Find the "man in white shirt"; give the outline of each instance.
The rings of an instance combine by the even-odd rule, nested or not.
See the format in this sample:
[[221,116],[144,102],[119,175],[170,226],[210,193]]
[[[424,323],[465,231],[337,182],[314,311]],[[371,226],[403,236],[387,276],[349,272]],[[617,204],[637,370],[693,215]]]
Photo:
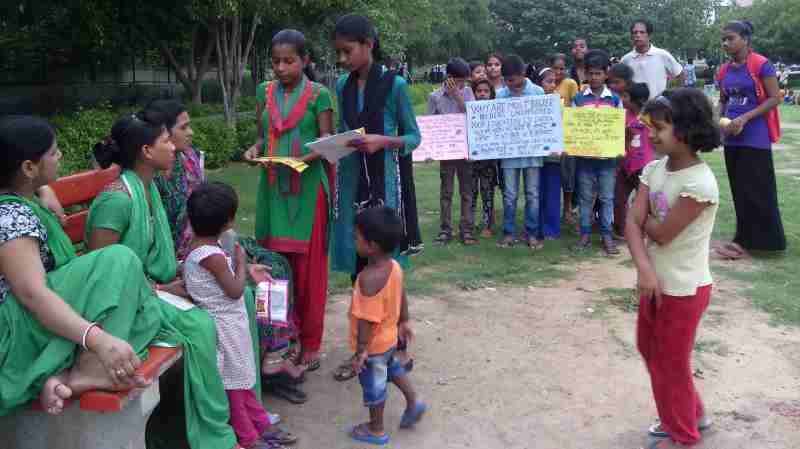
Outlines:
[[666,89],[668,77],[677,78],[683,83],[685,76],[682,65],[667,51],[651,44],[650,36],[653,32],[653,26],[649,21],[641,19],[634,22],[630,29],[631,37],[634,49],[623,57],[621,62],[631,67],[634,72],[633,82],[646,83],[650,91],[650,98],[652,99],[660,95]]

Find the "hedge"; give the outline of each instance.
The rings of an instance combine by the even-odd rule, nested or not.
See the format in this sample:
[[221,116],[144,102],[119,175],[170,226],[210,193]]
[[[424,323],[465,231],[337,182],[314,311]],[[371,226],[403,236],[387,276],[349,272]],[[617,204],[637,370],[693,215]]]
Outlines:
[[[97,109],[79,109],[73,113],[53,117],[51,121],[57,130],[58,145],[63,154],[61,162],[61,174],[66,175],[92,168],[92,150],[95,144],[107,136],[115,120],[125,114],[130,114],[134,110],[113,110],[108,107]],[[243,151],[255,142],[256,136],[255,125],[250,114],[241,114],[237,129],[228,128],[221,116],[193,118],[192,125],[194,132],[194,145],[205,153],[206,166],[210,169],[220,168],[232,159],[239,157]]]

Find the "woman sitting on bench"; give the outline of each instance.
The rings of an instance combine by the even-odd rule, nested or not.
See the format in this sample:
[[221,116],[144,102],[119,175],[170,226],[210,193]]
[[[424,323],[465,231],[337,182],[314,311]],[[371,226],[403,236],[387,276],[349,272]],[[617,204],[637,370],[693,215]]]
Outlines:
[[45,410],[52,414],[62,413],[66,400],[90,390],[123,390],[145,386],[145,381],[134,373],[141,363],[137,354],[142,354],[155,338],[170,340],[170,333],[164,327],[161,302],[154,296],[145,276],[139,259],[130,249],[116,245],[79,257],[56,216],[39,203],[33,192],[57,179],[60,154],[52,127],[44,120],[27,115],[0,119],[0,416],[11,414],[38,396]]
[[[188,298],[181,280],[176,278],[177,263],[171,231],[161,198],[153,180],[157,171],[171,170],[175,157],[175,148],[170,139],[163,116],[152,110],[120,118],[113,126],[109,138],[95,146],[95,158],[103,169],[117,163],[122,169],[120,177],[107,186],[95,199],[91,206],[86,227],[88,247],[90,251],[118,243],[131,248],[142,260],[145,271],[156,290],[163,290]],[[188,443],[194,449],[236,448],[236,436],[228,423],[229,415],[228,403],[221,378],[217,369],[216,332],[215,324],[208,313],[197,307],[185,310],[166,304],[162,309],[166,320],[175,326],[183,337],[185,395],[184,400]],[[246,301],[251,319],[251,328],[255,329],[254,300]],[[256,393],[260,397],[260,385],[256,384]],[[254,344],[255,353],[258,358],[258,345]]]

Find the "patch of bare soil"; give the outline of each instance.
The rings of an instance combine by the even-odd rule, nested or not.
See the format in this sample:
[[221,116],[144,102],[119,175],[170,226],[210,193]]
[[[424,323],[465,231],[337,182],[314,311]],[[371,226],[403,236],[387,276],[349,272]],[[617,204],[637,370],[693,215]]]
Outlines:
[[[386,425],[392,436],[391,448],[483,448],[600,449],[639,448],[649,441],[645,431],[656,415],[648,376],[635,347],[635,315],[607,305],[606,288],[632,288],[635,282],[635,271],[613,260],[580,264],[576,278],[545,288],[486,289],[467,292],[455,289],[441,296],[409,298],[418,338],[412,348],[416,361],[412,379],[432,409],[414,431],[396,430],[404,405],[400,393],[392,388],[386,412]],[[800,330],[769,325],[767,317],[738,295],[735,283],[718,278],[711,305],[700,328],[694,362],[697,384],[715,424],[697,449],[771,449],[800,447]],[[298,407],[265,395],[267,408],[280,413],[291,430],[301,437],[297,448],[360,448],[369,446],[352,442],[346,434],[350,426],[367,418],[357,379],[342,383],[334,381],[330,372],[350,354],[347,341],[349,297],[339,296],[330,299],[326,325],[325,357],[321,370],[309,374],[303,387],[311,400]]]

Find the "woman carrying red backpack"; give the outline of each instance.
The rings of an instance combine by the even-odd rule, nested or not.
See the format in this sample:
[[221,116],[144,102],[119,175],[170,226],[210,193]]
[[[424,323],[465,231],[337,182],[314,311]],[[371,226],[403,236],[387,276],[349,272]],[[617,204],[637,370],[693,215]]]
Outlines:
[[717,254],[728,259],[738,259],[746,256],[748,251],[782,251],[786,249],[786,240],[779,209],[772,151],[772,145],[780,139],[780,125],[777,107],[781,100],[775,68],[766,58],[752,50],[753,25],[746,21],[734,21],[727,24],[722,31],[723,48],[731,58],[730,62],[722,65],[717,78],[721,88],[720,105],[721,127],[725,135],[724,143],[726,167],[730,183],[736,216],[736,234],[732,241],[716,248]]

